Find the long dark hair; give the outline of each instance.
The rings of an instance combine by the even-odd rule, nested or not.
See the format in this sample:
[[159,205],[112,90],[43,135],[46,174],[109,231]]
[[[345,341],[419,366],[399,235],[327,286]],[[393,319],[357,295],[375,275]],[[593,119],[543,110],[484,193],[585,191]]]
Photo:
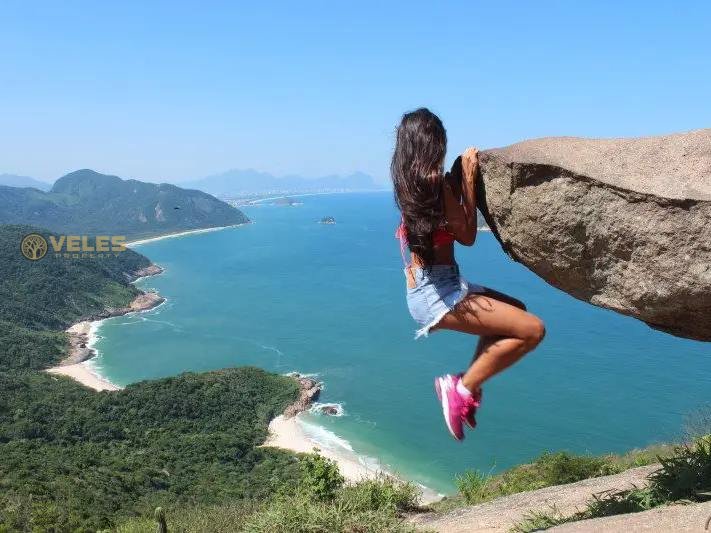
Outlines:
[[396,144],[391,164],[391,175],[396,203],[401,212],[406,230],[410,251],[418,255],[426,267],[434,263],[433,233],[443,220],[444,214],[442,197],[443,167],[447,144],[446,131],[440,119],[425,107],[404,114],[397,130]]

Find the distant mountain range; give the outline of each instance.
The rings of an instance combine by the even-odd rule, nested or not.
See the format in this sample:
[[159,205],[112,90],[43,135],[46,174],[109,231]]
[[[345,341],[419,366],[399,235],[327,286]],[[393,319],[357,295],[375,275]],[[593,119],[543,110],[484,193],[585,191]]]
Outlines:
[[286,193],[349,190],[377,190],[386,189],[385,185],[377,181],[370,175],[359,172],[344,176],[332,175],[315,178],[308,178],[294,175],[279,177],[264,172],[249,169],[245,170],[233,170],[196,180],[180,183],[180,186],[198,189],[220,197],[230,197],[242,195],[250,195],[262,193]]
[[41,181],[30,177],[11,174],[0,174],[0,186],[23,187],[32,187],[41,190],[46,191],[50,189],[52,185],[51,183]]
[[124,235],[130,240],[189,230],[232,225],[250,221],[241,211],[201,191],[183,189],[172,184],[152,184],[134,180],[127,180],[86,169],[73,172],[57,180],[48,193],[35,189],[0,186],[0,224],[28,224],[45,228],[58,233]]

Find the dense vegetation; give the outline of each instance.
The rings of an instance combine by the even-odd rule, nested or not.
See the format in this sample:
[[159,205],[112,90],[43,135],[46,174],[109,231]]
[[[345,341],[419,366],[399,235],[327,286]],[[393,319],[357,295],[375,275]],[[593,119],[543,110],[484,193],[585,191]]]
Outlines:
[[[78,319],[111,307],[126,306],[138,291],[129,283],[137,270],[150,264],[148,259],[130,250],[102,258],[64,259],[49,254],[39,261],[29,261],[20,254],[20,241],[28,232],[49,233],[29,226],[0,226],[0,531],[94,531],[108,527],[126,533],[155,531],[153,512],[157,505],[165,510],[171,531],[324,532],[410,532],[402,513],[415,507],[418,494],[414,486],[387,478],[346,485],[333,463],[314,455],[299,457],[262,446],[270,420],[297,396],[297,382],[253,368],[230,369],[139,383],[117,392],[96,393],[66,378],[37,371],[57,362],[65,351],[66,339],[63,329]],[[513,493],[617,472],[662,458],[663,470],[652,479],[651,486],[592,500],[588,508],[569,518],[550,513],[534,514],[518,527],[524,531],[572,520],[641,510],[679,499],[700,499],[711,487],[711,441],[702,439],[692,446],[676,448],[665,446],[617,456],[591,457],[564,453],[546,454],[532,462],[493,476],[470,472],[457,480],[463,499],[454,498],[437,506],[441,510],[465,502],[474,503]]]
[[20,252],[21,239],[29,233],[39,233],[48,238],[50,233],[30,226],[0,225],[0,372],[12,369],[36,370],[56,363],[64,352],[66,340],[63,330],[78,319],[97,313],[108,307],[122,307],[128,305],[139,291],[128,282],[133,278],[133,272],[150,264],[147,258],[129,249],[101,259],[71,259],[57,258],[50,252],[41,260],[29,261]]
[[28,224],[47,228],[58,233],[84,235],[123,235],[130,239],[134,239],[194,229],[223,226],[242,223],[249,221],[242,212],[207,194],[196,190],[186,190],[170,184],[153,184],[132,180],[123,180],[115,176],[103,175],[90,170],[81,170],[69,174],[57,180],[49,192],[28,188],[17,188],[0,186],[0,224]]
[[253,368],[239,368],[138,383],[117,392],[94,392],[66,378],[37,371],[57,362],[65,351],[66,339],[62,330],[78,319],[112,307],[127,305],[138,291],[129,283],[135,271],[148,265],[148,259],[129,250],[103,258],[66,259],[49,254],[35,262],[24,259],[19,250],[23,235],[48,232],[27,226],[0,226],[0,497],[0,531],[93,531],[120,526],[124,530],[154,530],[153,522],[129,517],[150,516],[156,506],[165,506],[174,525],[186,531],[275,531],[282,522],[309,529],[318,524],[322,531],[339,531],[352,526],[360,531],[406,531],[398,512],[413,504],[416,493],[412,487],[385,480],[345,488],[336,467],[314,455],[302,460],[288,453],[260,446],[266,438],[269,421],[298,396],[297,382]]
[[296,397],[298,385],[292,380],[249,367],[202,374],[187,374],[173,378],[136,384],[116,393],[96,393],[68,379],[36,371],[57,362],[65,350],[66,339],[62,330],[75,320],[101,311],[108,306],[126,306],[138,292],[129,282],[135,270],[149,265],[148,259],[129,250],[105,258],[63,259],[48,253],[41,261],[29,261],[20,254],[20,239],[29,232],[48,233],[28,226],[0,226],[0,531],[92,530],[111,526],[119,517],[146,511],[158,504],[215,504],[233,499],[263,498],[299,475],[296,459],[288,454],[258,447],[266,438],[268,422]]
[[112,526],[119,517],[149,511],[157,505],[176,504],[188,505],[213,504],[236,499],[263,498],[299,475],[295,457],[258,446],[266,438],[268,422],[296,397],[295,381],[250,367],[200,374],[186,374],[173,378],[136,384],[114,393],[96,393],[65,379],[38,373],[0,373],[0,502],[0,526],[11,530],[36,529],[41,531],[54,527],[58,531],[81,529],[93,530]]
[[[357,533],[414,533],[416,529],[405,520],[404,513],[417,508],[418,490],[412,485],[384,476],[378,479],[365,480],[353,485],[345,485],[335,463],[316,455],[310,454],[302,458],[300,463],[301,477],[298,483],[284,488],[274,495],[261,502],[255,501],[232,502],[225,505],[190,508],[168,509],[165,514],[168,530],[174,532],[228,533],[233,532],[264,533]],[[117,529],[119,533],[153,533],[156,529],[156,524],[149,516],[125,521]]]

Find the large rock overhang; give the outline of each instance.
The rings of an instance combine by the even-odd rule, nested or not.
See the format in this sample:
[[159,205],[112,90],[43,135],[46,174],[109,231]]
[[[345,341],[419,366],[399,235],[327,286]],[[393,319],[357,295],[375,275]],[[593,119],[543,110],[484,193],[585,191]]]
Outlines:
[[584,139],[568,137],[536,139],[480,153],[479,208],[506,253],[554,286],[581,300],[642,320],[652,327],[680,337],[711,341],[711,128],[682,134],[632,139]]

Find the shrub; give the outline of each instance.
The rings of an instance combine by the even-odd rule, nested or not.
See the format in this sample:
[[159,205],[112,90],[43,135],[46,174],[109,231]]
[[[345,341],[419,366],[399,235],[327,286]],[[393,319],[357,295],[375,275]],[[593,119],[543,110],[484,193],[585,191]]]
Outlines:
[[675,454],[671,457],[660,460],[662,468],[650,476],[650,487],[656,500],[663,502],[675,501],[684,499],[693,500],[698,500],[701,492],[711,491],[711,434],[697,439],[693,444],[678,447]]
[[515,467],[495,476],[487,475],[477,471],[470,471],[456,478],[456,482],[459,492],[468,504],[478,503],[498,497],[526,491],[534,490],[549,486],[569,483],[603,475],[620,472],[621,468],[611,461],[610,457],[599,457],[583,455],[576,455],[565,452],[543,454],[532,463]]
[[540,476],[546,485],[554,485],[570,483],[602,475],[609,471],[608,462],[606,458],[582,455],[575,455],[564,452],[548,453],[541,456],[535,463]]
[[336,463],[331,460],[314,453],[307,454],[301,458],[300,463],[302,474],[302,478],[300,482],[300,487],[306,495],[321,500],[332,500],[335,496],[337,491],[342,488],[345,480],[341,474]]
[[414,533],[415,529],[391,511],[383,509],[356,509],[344,504],[338,499],[332,502],[316,501],[302,494],[297,496],[276,498],[272,503],[253,515],[244,523],[242,531],[246,533],[341,533],[345,532],[360,533]]
[[[260,533],[410,533],[416,531],[397,513],[416,506],[418,490],[410,484],[383,476],[377,479],[364,481],[337,489],[332,500],[319,500],[302,491],[291,494],[281,494],[264,503],[242,500],[226,505],[175,509],[166,513],[167,529],[172,533],[185,533],[197,531],[208,533],[224,533],[237,532]],[[117,533],[155,533],[157,523],[151,517],[129,519],[117,528]]]
[[413,483],[404,482],[383,474],[374,479],[364,480],[356,484],[343,487],[339,492],[335,503],[353,511],[367,511],[365,510],[400,512],[417,508],[420,495],[420,491]]
[[482,473],[478,471],[469,471],[457,477],[455,481],[459,492],[463,497],[467,504],[473,504],[488,500],[493,495],[493,491],[490,485],[491,481],[491,476]]

